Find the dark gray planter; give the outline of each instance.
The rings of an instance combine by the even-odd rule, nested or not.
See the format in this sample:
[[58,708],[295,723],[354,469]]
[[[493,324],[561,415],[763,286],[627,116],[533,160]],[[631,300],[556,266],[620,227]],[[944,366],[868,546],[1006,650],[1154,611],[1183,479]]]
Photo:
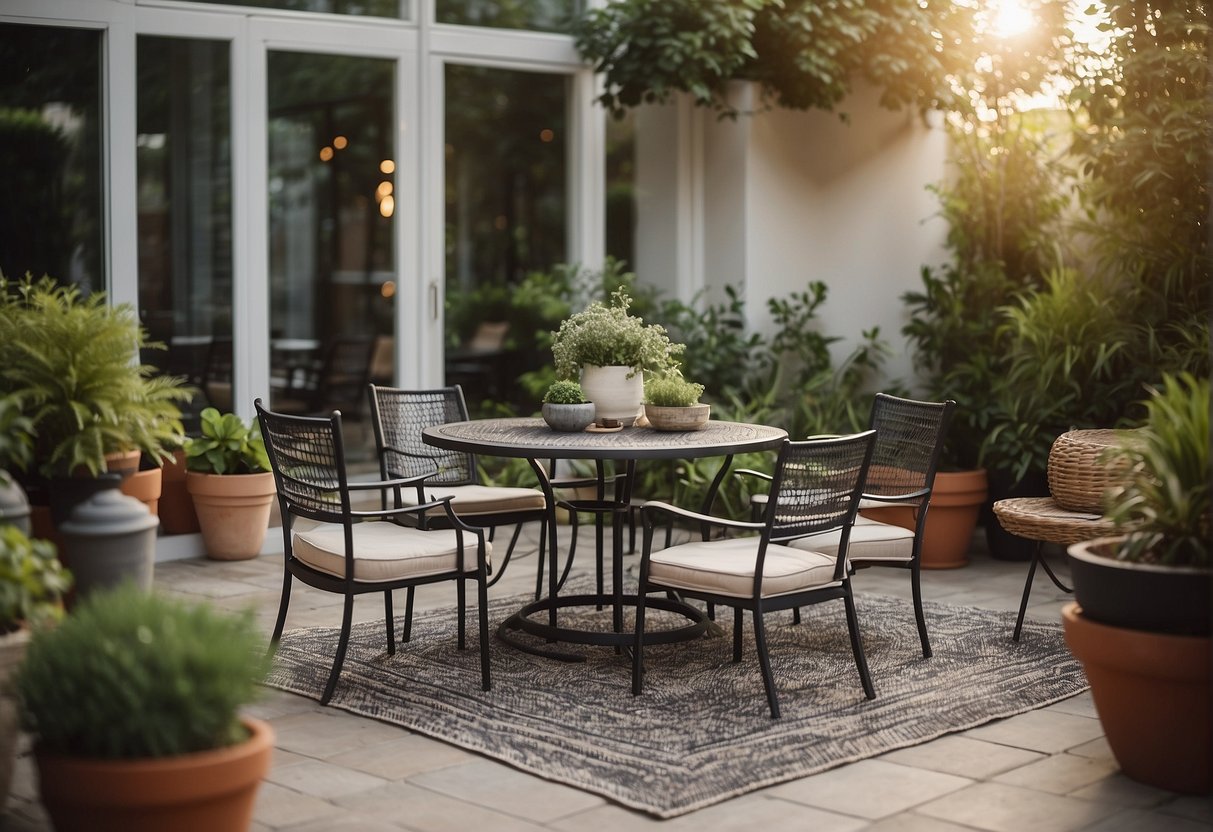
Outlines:
[[1163,566],[1120,561],[1096,552],[1114,550],[1121,538],[1111,537],[1074,544],[1067,549],[1076,600],[1086,618],[1110,626],[1174,635],[1209,636],[1211,629],[1211,598],[1213,594],[1213,570],[1179,566]]
[[575,432],[582,431],[595,421],[596,406],[592,402],[579,404],[556,404],[546,403],[542,404],[541,412],[544,420],[553,430],[564,432]]
[[117,488],[109,488],[95,494],[75,507],[69,519],[57,527],[64,540],[65,563],[73,574],[75,590],[79,599],[95,591],[116,586],[129,580],[144,590],[150,591],[155,557],[156,532],[159,522],[138,499],[122,494]]

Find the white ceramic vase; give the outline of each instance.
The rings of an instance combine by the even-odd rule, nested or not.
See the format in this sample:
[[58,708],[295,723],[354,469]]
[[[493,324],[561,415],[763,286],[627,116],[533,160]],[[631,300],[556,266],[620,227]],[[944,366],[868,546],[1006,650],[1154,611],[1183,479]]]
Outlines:
[[637,372],[629,378],[632,368],[625,366],[609,366],[583,365],[581,372],[580,382],[585,397],[595,404],[596,419],[616,419],[626,426],[632,425],[640,413],[644,396],[643,373]]

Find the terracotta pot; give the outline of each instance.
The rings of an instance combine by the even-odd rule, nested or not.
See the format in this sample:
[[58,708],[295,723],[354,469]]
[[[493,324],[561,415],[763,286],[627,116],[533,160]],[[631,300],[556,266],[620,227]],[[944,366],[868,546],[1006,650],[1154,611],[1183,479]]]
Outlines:
[[186,484],[193,501],[208,558],[222,560],[241,560],[256,557],[259,553],[267,531],[271,507],[276,491],[272,472],[232,475],[216,475],[191,471],[187,473]]
[[141,453],[138,449],[133,451],[113,452],[105,455],[106,471],[113,473],[118,473],[125,479],[134,474],[138,471]]
[[1147,784],[1172,791],[1207,795],[1213,787],[1211,776],[1211,715],[1213,708],[1210,692],[1210,638],[1152,633],[1101,624],[1084,617],[1078,604],[1071,602],[1062,609],[1066,643],[1083,666],[1091,688],[1093,700],[1111,750],[1125,775]]
[[[987,494],[986,473],[983,468],[970,471],[952,472],[938,472],[934,482],[920,554],[922,569],[943,569],[963,567],[968,564],[968,556],[980,509]],[[912,530],[916,524],[913,509],[904,505],[874,508],[865,508],[860,511],[865,517]]]
[[580,381],[585,397],[596,405],[596,419],[617,419],[625,426],[631,426],[640,414],[644,395],[643,373],[638,372],[628,378],[632,371],[631,367],[617,366],[600,367],[586,364],[581,370]]
[[87,830],[94,832],[162,832],[212,832],[216,830],[246,830],[251,824],[256,792],[270,765],[274,736],[271,726],[259,720],[244,717],[243,722],[250,731],[249,740],[233,746],[174,757],[128,760],[94,760],[35,753],[42,800],[57,831]]
[[122,493],[134,497],[147,506],[150,513],[158,517],[158,506],[162,491],[162,469],[157,467],[146,470],[140,470],[133,473],[123,479],[120,488]]
[[9,791],[15,755],[19,721],[16,701],[9,691],[9,679],[23,659],[29,639],[29,630],[24,628],[0,636],[0,811],[4,807]]
[[180,534],[195,533],[199,531],[198,521],[191,498],[186,487],[186,467],[184,450],[179,449],[173,452],[173,459],[162,467],[162,485],[160,501],[158,508],[162,531],[166,534]]

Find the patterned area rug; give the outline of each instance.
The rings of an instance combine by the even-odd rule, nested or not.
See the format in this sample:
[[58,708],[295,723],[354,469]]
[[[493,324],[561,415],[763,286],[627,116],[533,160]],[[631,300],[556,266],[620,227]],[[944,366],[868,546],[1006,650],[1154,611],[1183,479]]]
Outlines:
[[[630,661],[608,648],[588,648],[585,663],[567,663],[530,655],[493,641],[491,692],[481,692],[475,626],[469,618],[469,649],[456,651],[453,607],[416,616],[411,642],[387,656],[382,621],[356,626],[332,706],[389,722],[486,755],[542,777],[577,787],[666,819],[757,789],[1063,700],[1088,688],[1080,666],[1069,654],[1058,625],[1026,622],[1020,643],[1010,641],[1015,614],[936,604],[926,606],[934,658],[922,660],[910,603],[888,597],[859,594],[856,607],[878,698],[865,701],[852,657],[841,601],[808,608],[802,625],[792,626],[789,612],[768,616],[768,638],[783,717],[770,719],[752,640],[740,665],[731,662],[731,635],[646,649],[646,685],[640,698],[630,695]],[[337,629],[296,630],[284,635],[268,685],[319,699],[336,645]],[[563,611],[561,621],[609,627],[608,619],[591,609]],[[529,599],[518,596],[491,601],[493,627]],[[731,634],[731,610],[721,620]]]

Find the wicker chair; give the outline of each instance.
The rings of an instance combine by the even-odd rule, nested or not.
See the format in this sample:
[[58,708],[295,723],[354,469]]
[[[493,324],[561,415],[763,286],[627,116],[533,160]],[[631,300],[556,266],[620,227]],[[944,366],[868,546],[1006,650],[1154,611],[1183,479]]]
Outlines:
[[[866,698],[876,697],[864,656],[847,563],[848,541],[877,434],[870,430],[854,436],[784,443],[777,462],[763,521],[730,521],[656,502],[645,503],[641,511],[644,529],[633,652],[633,695],[641,694],[644,676],[643,657],[646,593],[662,591],[734,608],[733,661],[741,661],[743,609],[752,612],[756,647],[772,719],[781,716],[765,638],[764,613],[842,598],[853,652]],[[750,532],[752,536],[694,541],[653,552],[654,526],[669,516],[730,530]],[[833,553],[791,546],[808,535],[838,534]]]
[[[489,530],[490,541],[497,527],[511,525],[515,527],[504,557],[489,585],[493,585],[504,573],[516,546],[523,522],[546,519],[546,505],[543,493],[536,489],[480,485],[476,458],[470,454],[439,449],[423,443],[422,432],[426,427],[469,419],[462,388],[457,385],[438,389],[413,391],[371,384],[369,388],[370,409],[381,475],[385,480],[402,477],[419,478],[414,488],[400,492],[404,505],[414,505],[450,497],[451,509],[466,523]],[[430,527],[444,527],[447,523],[442,511],[432,511],[424,517]],[[406,632],[411,618],[413,596],[410,591],[407,601]],[[541,548],[545,536],[540,534]]]
[[[916,528],[910,529],[859,516],[850,534],[849,555],[851,568],[888,567],[905,569],[910,572],[917,627],[924,659],[932,655],[922,604],[921,583],[921,549],[930,499],[943,442],[955,403],[950,400],[940,403],[909,400],[881,393],[874,397],[868,427],[876,431],[875,449],[865,485],[861,509],[895,505],[913,507]],[[836,532],[791,544],[833,554],[841,535]],[[794,620],[799,623],[799,610],[795,610]],[[754,501],[761,507],[765,496]]]
[[[407,587],[410,599],[416,585],[456,580],[458,603],[458,649],[465,649],[466,580],[477,584],[482,688],[490,689],[487,584],[491,547],[482,530],[465,524],[452,512],[450,497],[415,505],[367,510],[353,509],[353,495],[360,492],[399,493],[402,489],[416,487],[419,477],[401,478],[377,482],[348,482],[340,412],[325,418],[295,416],[271,412],[257,399],[255,406],[276,482],[284,534],[284,574],[280,608],[270,644],[279,642],[288,609],[293,578],[318,589],[345,596],[341,631],[330,675],[320,701],[326,705],[333,694],[348,647],[355,596],[372,592],[384,593],[388,654],[396,652],[392,591]],[[398,524],[403,517],[419,517],[442,511],[447,528],[438,531]],[[302,525],[296,530],[296,520],[313,521]]]

